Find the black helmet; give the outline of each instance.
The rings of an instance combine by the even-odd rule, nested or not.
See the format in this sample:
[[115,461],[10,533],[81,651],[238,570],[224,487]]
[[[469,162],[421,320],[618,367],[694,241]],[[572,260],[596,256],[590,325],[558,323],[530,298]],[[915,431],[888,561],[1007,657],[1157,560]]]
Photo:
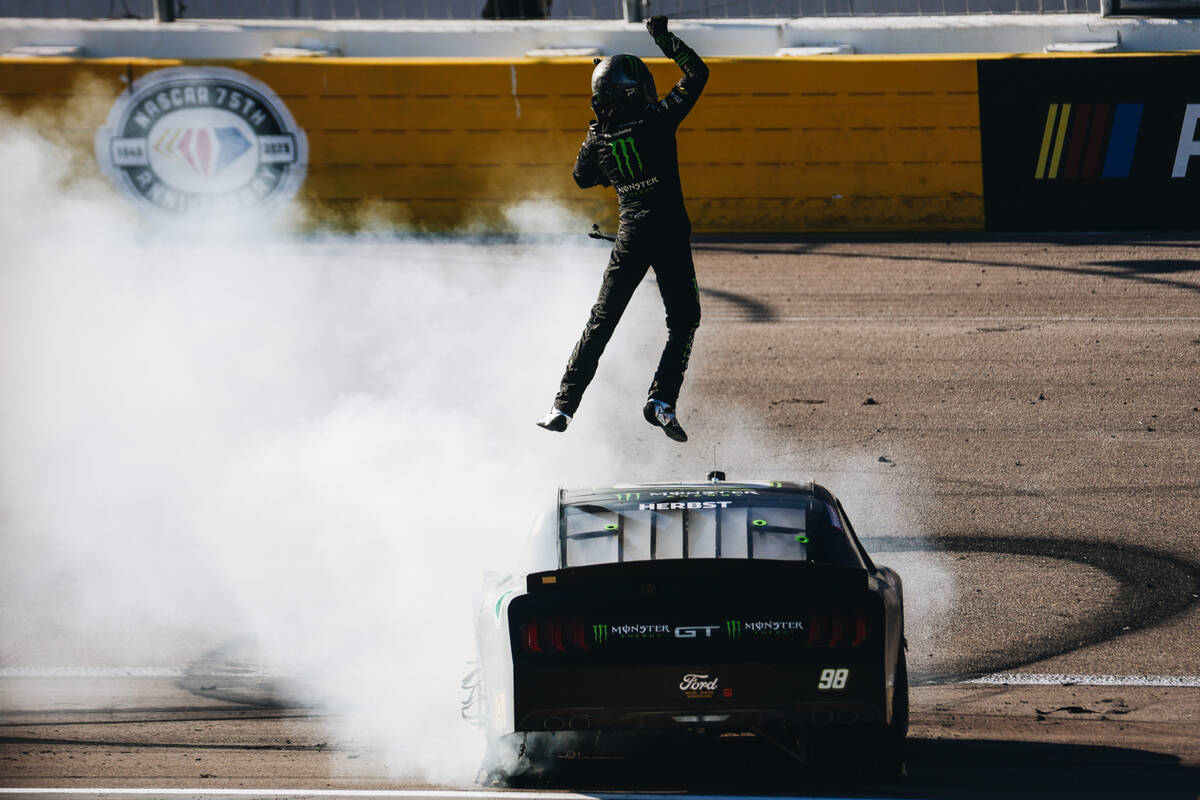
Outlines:
[[597,60],[591,81],[592,91],[591,106],[598,116],[620,115],[657,102],[658,96],[653,77],[641,58],[628,54],[620,54]]

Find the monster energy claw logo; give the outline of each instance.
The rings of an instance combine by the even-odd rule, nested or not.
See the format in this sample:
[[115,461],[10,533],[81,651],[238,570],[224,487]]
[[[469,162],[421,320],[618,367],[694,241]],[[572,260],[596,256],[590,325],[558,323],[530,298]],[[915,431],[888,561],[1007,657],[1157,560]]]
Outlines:
[[608,636],[608,626],[602,624],[592,625],[592,630],[593,640],[597,643],[602,643],[606,641]]
[[[633,136],[622,137],[608,143],[611,152],[617,162],[618,168],[622,176],[631,178],[645,170]],[[633,159],[636,159],[637,172],[634,171]]]
[[739,639],[742,631],[741,622],[736,620],[726,620],[725,625],[727,634],[730,639]]

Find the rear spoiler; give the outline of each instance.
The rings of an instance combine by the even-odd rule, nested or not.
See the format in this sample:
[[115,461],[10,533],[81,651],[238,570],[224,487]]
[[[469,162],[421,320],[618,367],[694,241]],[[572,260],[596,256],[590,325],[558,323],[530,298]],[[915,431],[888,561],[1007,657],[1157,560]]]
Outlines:
[[582,566],[531,573],[527,576],[527,591],[531,594],[548,591],[567,591],[603,588],[616,594],[632,592],[642,596],[658,594],[661,588],[675,584],[709,584],[714,590],[735,591],[742,589],[759,592],[776,590],[785,594],[799,587],[851,589],[868,588],[868,570],[864,568],[799,561],[731,558],[690,558],[624,562]]

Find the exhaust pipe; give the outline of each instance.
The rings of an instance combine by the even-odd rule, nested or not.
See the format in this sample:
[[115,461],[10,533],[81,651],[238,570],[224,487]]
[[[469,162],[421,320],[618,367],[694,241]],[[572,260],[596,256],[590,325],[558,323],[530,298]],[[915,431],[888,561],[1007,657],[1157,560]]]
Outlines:
[[589,716],[575,716],[570,719],[569,726],[571,730],[585,730],[591,728],[591,721]]
[[544,722],[544,729],[551,731],[559,731],[565,728],[564,720],[561,717],[553,716],[547,718]]

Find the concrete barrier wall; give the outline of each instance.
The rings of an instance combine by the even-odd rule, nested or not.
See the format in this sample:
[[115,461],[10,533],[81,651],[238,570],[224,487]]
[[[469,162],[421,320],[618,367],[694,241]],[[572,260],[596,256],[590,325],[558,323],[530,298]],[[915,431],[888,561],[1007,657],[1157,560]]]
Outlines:
[[[681,170],[696,231],[705,233],[949,229],[983,228],[982,178],[975,60],[967,57],[847,57],[811,59],[713,59],[710,86],[679,134]],[[528,196],[547,195],[598,221],[613,223],[612,190],[577,190],[569,173],[588,119],[590,60],[360,60],[343,58],[223,63],[265,83],[278,94],[309,138],[308,174],[300,196],[320,213],[347,214],[368,203],[375,212],[421,229],[448,230],[470,225],[503,228],[501,207]],[[38,108],[71,109],[64,135],[86,150],[127,80],[181,62],[162,60],[97,60],[5,59],[0,65],[0,103],[17,114]],[[650,64],[662,92],[679,76],[674,64],[658,59]]]

